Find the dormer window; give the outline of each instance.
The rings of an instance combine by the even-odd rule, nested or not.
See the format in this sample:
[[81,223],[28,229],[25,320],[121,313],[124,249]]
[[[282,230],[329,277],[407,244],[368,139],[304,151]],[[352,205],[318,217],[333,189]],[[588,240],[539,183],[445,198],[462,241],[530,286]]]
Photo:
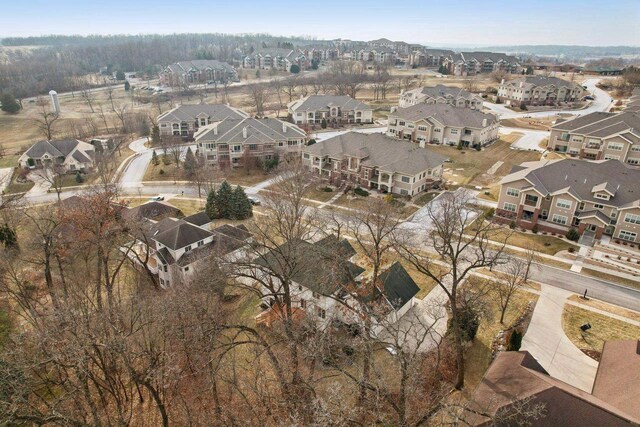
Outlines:
[[610,196],[608,194],[602,193],[597,193],[593,196],[596,198],[605,200],[609,200]]
[[193,246],[189,245],[185,247],[185,252],[188,252],[192,250],[192,247]]

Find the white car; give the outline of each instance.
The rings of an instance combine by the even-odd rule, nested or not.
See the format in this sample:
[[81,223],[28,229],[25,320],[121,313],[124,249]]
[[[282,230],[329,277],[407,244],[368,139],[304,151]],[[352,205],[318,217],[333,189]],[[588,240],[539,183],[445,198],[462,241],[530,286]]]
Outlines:
[[261,202],[257,197],[251,196],[247,196],[248,199],[252,205],[260,205],[261,203]]
[[164,196],[155,196],[150,199],[150,201],[164,201]]

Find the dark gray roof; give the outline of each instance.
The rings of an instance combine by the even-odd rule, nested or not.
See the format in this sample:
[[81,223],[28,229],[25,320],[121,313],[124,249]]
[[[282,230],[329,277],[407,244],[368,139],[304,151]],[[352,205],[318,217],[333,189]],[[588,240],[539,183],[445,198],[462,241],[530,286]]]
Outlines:
[[216,60],[193,60],[189,61],[182,61],[168,65],[167,68],[173,72],[179,74],[183,74],[188,72],[192,69],[198,71],[210,69],[216,70],[220,70],[230,72],[235,72],[234,68],[230,64]]
[[461,107],[457,107],[447,104],[418,104],[405,108],[399,108],[394,112],[389,115],[389,118],[398,118],[410,121],[426,120],[430,119],[435,120],[445,126],[452,127],[483,128],[483,120],[487,119],[486,126],[490,126],[498,122],[495,115],[472,109]]
[[26,152],[27,156],[33,158],[41,158],[46,153],[53,157],[67,156],[76,148],[80,141],[71,139],[67,140],[40,141],[31,146]]
[[165,231],[159,233],[152,238],[173,251],[198,242],[212,236],[212,233],[194,225],[180,220],[177,225]]
[[[534,162],[530,164],[525,164],[526,168],[508,175],[501,180],[501,184],[523,179],[528,180],[544,196],[554,193],[561,193],[565,190],[568,190],[582,201],[588,201],[620,208],[630,206],[640,199],[640,189],[638,185],[640,181],[640,170],[628,167],[617,160],[590,161],[573,159]],[[615,195],[608,200],[600,199],[593,197],[595,187],[606,184],[607,188],[615,189]]]
[[375,167],[381,170],[394,173],[402,173],[414,175],[425,170],[434,168],[444,163],[447,157],[426,148],[422,148],[414,143],[397,139],[381,134],[366,134],[354,132],[348,132],[303,148],[303,152],[307,152],[316,156],[341,159],[347,156],[353,156],[363,159],[362,164],[368,167]]
[[240,110],[223,104],[194,104],[192,105],[181,105],[159,116],[157,120],[160,122],[165,121],[190,121],[195,120],[197,116],[203,113],[208,117],[210,121],[217,121],[229,118],[241,119],[247,117],[247,114]]
[[457,99],[458,98],[462,98],[468,100],[474,99],[481,100],[479,96],[460,88],[438,84],[438,85],[431,87],[423,87],[405,92],[405,94],[416,95],[416,96],[425,95],[430,98],[436,98],[440,97]]
[[253,235],[247,230],[247,228],[242,225],[238,226],[233,226],[229,224],[225,224],[214,229],[212,232],[222,234],[227,236],[241,241],[245,241]]
[[517,87],[522,83],[525,88],[529,89],[534,87],[547,86],[552,85],[559,88],[564,87],[569,89],[578,88],[582,89],[582,87],[576,83],[573,83],[563,79],[557,77],[535,76],[527,76],[527,77],[516,79],[505,82],[505,86],[506,85]]
[[373,110],[373,108],[366,103],[355,100],[349,96],[345,95],[312,95],[299,101],[291,108],[295,111],[308,111],[329,110],[330,107],[334,106],[339,107],[343,110]]
[[174,217],[176,218],[182,216],[181,210],[168,204],[155,201],[151,201],[133,208],[123,211],[123,217],[127,219],[144,218],[155,220],[170,217]]
[[[72,156],[75,160],[81,163],[86,163],[91,162],[91,159],[90,159],[81,152],[79,151],[75,151]],[[86,152],[89,153],[93,153],[91,150],[90,152]]]
[[223,256],[233,252],[245,246],[246,242],[242,240],[239,240],[224,234],[216,233],[214,229],[214,235],[212,241],[206,244],[196,248],[186,253],[178,259],[177,264],[182,267],[183,267],[201,259],[203,259],[213,255]]
[[[296,125],[272,118],[264,118],[260,119],[252,118],[237,119],[233,118],[228,118],[220,122],[204,126],[195,136],[197,142],[203,140],[224,143],[244,142],[251,143],[271,143],[277,141],[285,141],[290,138],[296,139],[305,138],[307,134]],[[247,130],[247,136],[245,139],[243,131],[245,127]],[[217,126],[217,135],[215,129]]]
[[323,245],[313,244],[302,240],[296,239],[287,242],[257,258],[254,262],[263,267],[269,272],[275,272],[279,274],[290,274],[293,281],[316,293],[326,296],[330,296],[347,286],[353,283],[354,278],[363,273],[364,269],[346,260],[341,254],[329,251]]
[[205,211],[202,211],[197,213],[183,218],[183,221],[193,224],[200,227],[201,226],[205,225],[211,222],[211,220],[208,216]]
[[598,137],[604,137],[628,130],[640,137],[640,112],[624,111],[619,113],[595,112],[556,124],[551,128],[554,130],[568,131],[577,134]]
[[467,62],[473,60],[475,60],[479,62],[483,62],[489,60],[493,62],[497,62],[501,61],[513,64],[517,64],[519,60],[515,57],[503,53],[489,52],[485,52],[479,51],[477,52],[460,52],[458,57]]
[[358,253],[356,251],[347,239],[338,240],[338,238],[332,234],[327,236],[315,243],[318,246],[323,247],[326,251],[334,252],[338,254],[345,259],[349,259]]
[[401,264],[397,260],[391,267],[379,275],[379,280],[385,296],[391,305],[397,310],[401,308],[414,297],[418,293],[420,289],[415,282]]

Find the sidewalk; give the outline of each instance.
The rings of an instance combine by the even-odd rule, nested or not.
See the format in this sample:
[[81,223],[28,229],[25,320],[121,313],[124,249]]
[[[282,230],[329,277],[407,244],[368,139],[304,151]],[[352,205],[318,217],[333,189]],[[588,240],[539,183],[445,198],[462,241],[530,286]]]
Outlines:
[[564,290],[546,285],[542,285],[539,298],[526,334],[523,339],[521,350],[530,352],[551,376],[565,382],[589,393],[591,392],[597,369],[598,363],[586,355],[574,345],[564,333],[562,325],[562,314],[566,300],[572,293]]

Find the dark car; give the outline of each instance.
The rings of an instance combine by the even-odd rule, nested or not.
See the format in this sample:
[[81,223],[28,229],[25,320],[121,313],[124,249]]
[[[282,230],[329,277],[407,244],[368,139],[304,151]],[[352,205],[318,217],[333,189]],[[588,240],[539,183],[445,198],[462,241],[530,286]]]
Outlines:
[[252,205],[260,205],[261,203],[261,201],[257,198],[253,196],[248,196],[248,199]]

